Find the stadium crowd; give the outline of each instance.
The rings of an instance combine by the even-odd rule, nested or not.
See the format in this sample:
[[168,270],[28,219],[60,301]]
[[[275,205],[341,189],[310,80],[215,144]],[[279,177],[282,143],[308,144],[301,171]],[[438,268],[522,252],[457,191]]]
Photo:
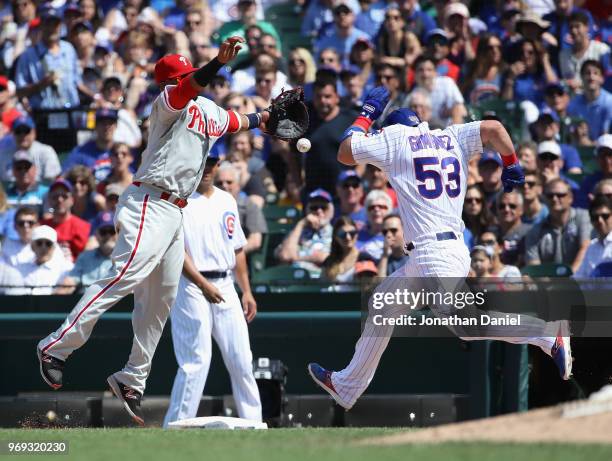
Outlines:
[[[566,265],[576,276],[611,275],[612,247],[612,67],[610,60],[612,13],[609,2],[594,0],[397,1],[371,0],[300,0],[287,4],[277,0],[95,0],[39,2],[32,0],[0,1],[0,232],[1,238],[0,284],[8,294],[72,293],[95,280],[112,264],[110,257],[117,237],[112,216],[119,197],[130,182],[146,145],[150,105],[159,92],[152,76],[156,60],[168,53],[181,53],[199,67],[216,55],[216,45],[231,35],[243,35],[247,42],[236,61],[221,70],[204,95],[223,107],[246,113],[265,109],[283,88],[303,86],[312,121],[307,135],[313,146],[307,154],[299,154],[294,146],[256,131],[227,135],[213,147],[222,160],[215,183],[236,197],[252,263],[262,251],[264,261],[300,267],[316,278],[341,283],[393,272],[407,259],[395,194],[383,172],[371,165],[350,170],[335,160],[341,133],[352,123],[366,93],[376,85],[384,85],[392,96],[383,116],[398,107],[409,107],[434,129],[482,118],[500,119],[511,132],[526,178],[524,189],[502,194],[500,154],[487,151],[471,162],[464,209],[465,243],[471,249],[475,276],[519,277],[525,267],[550,263]],[[280,219],[269,210],[296,210],[281,240],[268,247]]]

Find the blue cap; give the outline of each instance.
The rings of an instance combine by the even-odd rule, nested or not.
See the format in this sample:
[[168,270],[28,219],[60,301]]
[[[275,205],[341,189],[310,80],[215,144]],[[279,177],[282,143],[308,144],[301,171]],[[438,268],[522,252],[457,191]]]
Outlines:
[[224,78],[231,84],[233,80],[233,78],[230,67],[226,66],[222,66],[219,70],[216,75]]
[[67,2],[64,7],[64,14],[66,14],[68,12],[78,12],[80,15],[80,10],[78,2]]
[[435,28],[431,30],[425,35],[425,36],[424,40],[425,44],[430,44],[429,43],[433,37],[438,36],[444,38],[448,43],[449,37],[445,30],[444,30],[440,28]]
[[557,82],[558,83],[552,83],[547,85],[544,89],[544,94],[548,94],[554,91],[559,91],[563,93],[567,93],[566,89],[562,84]]
[[53,7],[52,3],[48,3],[40,6],[38,11],[38,15],[42,20],[55,19],[62,20],[63,16],[59,9]]
[[118,111],[114,109],[104,108],[102,108],[97,110],[95,116],[96,120],[106,119],[110,119],[116,121],[118,120]]
[[341,74],[359,75],[361,72],[361,68],[355,65],[351,64],[350,65],[344,66],[339,74],[343,75]]
[[51,185],[49,189],[49,191],[50,191],[57,187],[63,187],[69,191],[69,192],[73,192],[73,187],[72,183],[67,180],[63,178],[57,178]]
[[478,166],[481,167],[484,163],[492,161],[496,163],[498,166],[503,167],[503,162],[501,157],[500,154],[494,151],[489,150],[485,150],[481,155],[481,157],[478,163]]
[[94,28],[90,21],[82,20],[77,22],[71,27],[71,32],[78,28],[83,29],[83,28],[87,30],[92,33],[94,32]]
[[98,43],[95,47],[95,48],[94,52],[98,52],[101,51],[105,53],[111,53],[113,50],[113,48],[111,44],[109,43]]
[[220,149],[211,149],[207,157],[207,159],[214,159],[219,160],[221,157],[221,153]]
[[103,227],[115,227],[114,222],[114,212],[104,211],[98,214],[95,220],[95,231]]
[[351,179],[353,178],[361,182],[361,178],[360,177],[356,172],[357,171],[350,169],[346,169],[348,170],[343,170],[339,175],[337,180],[337,184],[343,184],[347,179]]
[[553,110],[547,107],[540,111],[537,121],[542,121],[547,120],[555,122],[559,122],[560,120],[558,114]]
[[330,203],[332,202],[332,198],[330,194],[325,190],[321,188],[319,188],[314,190],[308,195],[308,199],[309,203],[312,199],[321,198],[325,200]]
[[11,128],[13,131],[17,128],[23,126],[27,127],[31,129],[35,128],[35,125],[33,121],[30,117],[26,116],[22,116],[14,120],[12,124]]
[[405,108],[400,108],[390,113],[386,118],[383,126],[388,126],[392,125],[399,124],[410,127],[415,127],[419,125],[421,121],[417,114],[413,111],[409,109]]

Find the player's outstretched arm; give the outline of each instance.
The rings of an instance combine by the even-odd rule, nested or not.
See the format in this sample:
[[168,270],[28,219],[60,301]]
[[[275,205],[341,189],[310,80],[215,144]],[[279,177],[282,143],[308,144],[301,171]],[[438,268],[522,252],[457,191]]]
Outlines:
[[360,114],[350,127],[345,130],[342,141],[339,147],[337,158],[340,163],[352,166],[356,164],[353,155],[351,147],[351,136],[355,133],[367,133],[373,122],[378,119],[383,112],[389,100],[389,93],[386,88],[379,86],[372,89],[366,97]]
[[481,121],[480,129],[482,144],[490,146],[494,150],[499,152],[502,157],[504,168],[502,174],[502,180],[505,192],[511,192],[513,188],[522,186],[524,183],[524,174],[517,158],[511,138],[507,131],[499,121],[491,120]]

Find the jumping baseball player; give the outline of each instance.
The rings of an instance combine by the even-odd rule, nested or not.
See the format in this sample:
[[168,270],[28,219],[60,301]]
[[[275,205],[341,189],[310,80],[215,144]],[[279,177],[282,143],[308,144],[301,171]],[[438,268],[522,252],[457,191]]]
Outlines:
[[188,198],[200,182],[208,154],[216,140],[225,133],[265,126],[269,116],[267,112],[246,115],[222,109],[209,100],[198,95],[213,78],[219,69],[236,56],[245,39],[232,37],[222,43],[217,57],[201,68],[194,68],[186,57],[178,55],[169,55],[160,59],[155,66],[155,78],[162,91],[153,104],[148,145],[132,185],[121,195],[115,215],[115,223],[119,233],[117,244],[112,254],[114,265],[107,277],[90,286],[60,328],[39,342],[37,349],[42,377],[54,390],[61,387],[65,362],[72,352],[85,343],[99,317],[125,295],[134,292],[134,308],[132,319],[134,334],[133,346],[126,367],[107,378],[108,383],[134,421],[143,426],[140,402],[151,367],[151,361],[176,294],[185,252],[182,227],[183,211]]
[[[465,279],[471,266],[468,250],[462,239],[463,224],[461,215],[467,182],[468,162],[472,156],[482,152],[484,144],[501,153],[504,165],[502,178],[506,192],[524,183],[524,176],[516,157],[511,139],[501,123],[494,121],[483,121],[451,126],[443,130],[430,130],[427,123],[421,122],[415,113],[404,108],[391,113],[384,129],[366,135],[372,123],[380,116],[388,101],[388,93],[383,87],[377,87],[371,91],[364,103],[361,113],[352,126],[347,129],[338,151],[338,160],[345,165],[374,164],[385,172],[398,195],[399,209],[410,256],[408,262],[383,282],[381,292],[394,290],[396,283],[418,283],[418,279],[442,281],[446,278]],[[328,370],[315,363],[308,364],[309,372],[314,381],[332,396],[336,402],[347,410],[351,408],[370,383],[393,330],[393,325],[376,326],[372,321],[367,321],[351,362],[345,369],[337,372]],[[563,379],[570,379],[572,362],[569,338],[559,324],[552,336],[527,335],[519,338],[502,337],[503,327],[489,327],[489,337],[462,339],[498,339],[515,343],[528,343],[536,345],[553,358]],[[525,327],[526,331],[544,334],[546,325],[543,320],[533,319]],[[437,316],[450,315],[436,306],[430,306]],[[392,314],[403,310],[403,306],[393,306]]]
[[[183,225],[186,253],[176,301],[170,315],[174,349],[179,367],[173,386],[169,408],[164,420],[164,427],[174,421],[195,417],[197,412],[209,370],[212,352],[211,334],[215,339],[229,372],[239,417],[261,422],[262,414],[259,393],[252,369],[252,358],[247,325],[255,316],[257,306],[250,289],[245,251],[246,239],[240,224],[236,200],[230,194],[212,185],[218,168],[216,159],[209,156],[200,185],[189,200],[189,205],[185,208]],[[236,280],[242,291],[242,308],[230,273],[235,269]],[[201,216],[207,216],[206,220],[202,223]]]

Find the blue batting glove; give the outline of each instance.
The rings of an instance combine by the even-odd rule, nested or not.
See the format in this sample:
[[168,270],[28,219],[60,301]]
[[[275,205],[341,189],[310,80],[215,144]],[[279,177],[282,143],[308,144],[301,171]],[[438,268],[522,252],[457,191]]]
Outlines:
[[516,187],[522,186],[525,182],[525,178],[524,173],[521,167],[517,162],[515,164],[504,167],[501,178],[504,186],[504,192],[508,193],[512,191]]
[[360,115],[368,118],[373,121],[379,118],[383,112],[389,100],[390,96],[388,90],[382,86],[378,86],[371,90],[366,97]]

